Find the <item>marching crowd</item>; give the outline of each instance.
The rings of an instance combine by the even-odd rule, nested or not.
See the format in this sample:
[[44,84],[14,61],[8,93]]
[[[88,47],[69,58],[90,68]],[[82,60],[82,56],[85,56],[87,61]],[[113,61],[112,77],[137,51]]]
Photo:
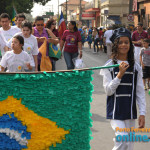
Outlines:
[[[56,20],[50,18],[44,25],[44,18],[40,16],[36,16],[34,23],[28,21],[23,13],[17,14],[15,22],[17,26],[11,26],[11,22],[10,17],[7,13],[2,13],[0,16],[0,26],[1,24],[0,33],[0,51],[2,59],[1,60],[1,71],[14,72],[20,72],[24,71],[26,72],[41,71],[41,59],[42,55],[39,49],[45,40],[45,38],[47,42],[46,51],[46,55],[49,59],[52,67],[48,70],[56,71],[56,63],[57,59],[51,56],[50,52],[50,44],[55,45],[55,46],[60,45],[60,51],[63,52],[66,64],[68,69],[74,69],[74,64],[73,59],[78,57],[82,59],[82,47],[84,47],[84,43],[88,42],[89,47],[91,50],[93,42],[93,53],[97,53],[100,49],[107,53],[108,58],[111,58],[112,54],[112,48],[114,44],[110,39],[114,32],[113,26],[107,27],[107,30],[101,27],[99,28],[94,27],[90,28],[84,26],[78,29],[75,21],[70,21],[68,24],[68,29],[64,31],[63,35],[60,36],[58,31],[56,28]],[[150,50],[149,46],[150,42],[150,29],[144,30],[142,23],[138,23],[136,28],[129,29],[131,34],[132,43],[134,46],[134,53],[135,61],[142,67],[143,71],[143,82],[146,89],[150,88]]]
[[[50,18],[44,26],[44,20],[42,16],[37,16],[34,23],[27,21],[24,14],[18,14],[16,17],[16,26],[10,26],[11,21],[9,15],[3,12],[0,16],[0,50],[2,58],[0,64],[1,68],[1,72],[28,72],[41,71],[42,54],[40,49],[44,42],[46,42],[46,55],[53,67],[49,69],[55,72],[55,69],[57,59],[50,54],[50,44],[57,46],[59,43],[60,47],[60,51],[63,52],[64,57],[68,70],[75,68],[73,59],[78,57],[82,59],[82,48],[87,41],[91,50],[93,44],[93,53],[97,53],[100,49],[107,53],[109,59],[106,65],[120,64],[119,68],[111,69],[101,70],[100,74],[103,76],[104,82],[103,81],[104,88],[108,96],[107,101],[107,118],[111,120],[111,125],[114,131],[116,127],[127,128],[133,127],[135,124],[135,119],[137,118],[136,101],[139,106],[140,115],[139,120],[139,127],[142,128],[145,126],[145,108],[146,110],[144,89],[150,88],[150,50],[149,46],[150,42],[150,30],[145,31],[142,24],[138,22],[137,29],[130,31],[124,27],[113,29],[111,25],[106,31],[102,28],[97,29],[96,27],[88,29],[85,27],[78,29],[75,21],[68,22],[68,29],[64,31],[63,35],[61,37],[56,27],[56,20]],[[133,144],[119,143],[115,143],[114,150],[122,149],[123,150],[133,150]],[[143,77],[143,83],[141,80]]]

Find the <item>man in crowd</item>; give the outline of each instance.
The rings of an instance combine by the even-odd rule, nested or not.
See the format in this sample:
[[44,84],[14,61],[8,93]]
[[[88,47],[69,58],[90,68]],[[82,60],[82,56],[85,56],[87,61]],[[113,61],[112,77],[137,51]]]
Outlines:
[[21,26],[22,22],[26,19],[25,15],[22,13],[18,14],[17,14],[15,22],[16,24],[16,28],[21,31]]
[[109,26],[108,29],[104,34],[104,39],[103,37],[104,42],[104,46],[105,44],[107,48],[107,54],[108,58],[110,58],[112,51],[112,45],[113,45],[111,41],[110,42],[110,37],[111,37],[113,33],[112,26]]
[[0,30],[4,36],[6,40],[7,41],[8,41],[18,32],[20,31],[15,27],[10,25],[11,21],[10,16],[6,13],[2,13],[0,16],[0,20],[2,28],[1,26]]
[[148,38],[148,33],[147,32],[143,30],[143,24],[142,23],[138,23],[137,28],[137,30],[133,32],[132,37],[132,43],[133,43],[135,48],[134,49],[135,60],[140,64],[140,53],[142,46],[143,39]]

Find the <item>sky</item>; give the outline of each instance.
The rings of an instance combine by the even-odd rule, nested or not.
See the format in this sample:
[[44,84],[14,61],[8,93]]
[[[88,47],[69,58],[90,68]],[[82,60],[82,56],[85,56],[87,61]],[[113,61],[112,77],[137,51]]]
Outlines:
[[[36,3],[35,3],[33,8],[32,9],[31,15],[34,17],[32,18],[34,18],[39,15],[42,16],[40,15],[45,15],[46,13],[47,12],[52,11],[55,13],[53,14],[58,14],[58,0],[53,0],[49,1],[45,6],[40,5]],[[59,0],[59,5],[62,3],[66,2],[66,0]],[[59,7],[59,14],[61,11],[61,7]],[[90,0],[85,0],[88,1],[92,1]]]

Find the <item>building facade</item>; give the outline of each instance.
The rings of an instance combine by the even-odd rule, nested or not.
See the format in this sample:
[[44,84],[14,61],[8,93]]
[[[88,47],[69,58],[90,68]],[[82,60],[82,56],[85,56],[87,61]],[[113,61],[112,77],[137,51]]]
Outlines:
[[[63,13],[63,14],[67,15],[67,22],[68,21],[75,20],[73,21],[79,20],[79,12],[80,4],[80,0],[71,0],[67,1],[67,5],[66,2],[63,3],[59,6],[61,6],[61,10]],[[82,0],[81,3],[81,7],[83,11],[85,6],[85,5],[87,2]],[[65,13],[67,12],[67,14]],[[66,10],[67,8],[67,11]]]
[[150,0],[133,0],[133,8],[134,20],[134,24],[136,27],[138,22],[140,22],[144,24],[142,25],[146,28],[150,27]]
[[101,10],[101,14],[100,25],[106,27],[112,24],[123,24],[127,26],[130,24],[134,24],[134,23],[133,19],[129,16],[129,0],[101,0],[100,8]]

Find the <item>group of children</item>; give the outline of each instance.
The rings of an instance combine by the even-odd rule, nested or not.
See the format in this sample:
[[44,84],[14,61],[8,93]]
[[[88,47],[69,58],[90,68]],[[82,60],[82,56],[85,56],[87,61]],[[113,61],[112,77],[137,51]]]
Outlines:
[[0,36],[2,40],[0,43],[0,48],[2,57],[0,65],[1,65],[1,72],[7,71],[5,72],[16,72],[33,71],[37,71],[37,69],[35,69],[35,66],[37,66],[37,56],[39,52],[38,49],[38,45],[36,37],[35,38],[32,34],[32,23],[29,22],[25,20],[25,18],[24,14],[18,14],[16,18],[16,21],[22,19],[19,22],[18,26],[11,26],[10,23],[10,18],[8,14],[6,13],[2,13],[0,17],[1,26],[3,26],[0,29]]

